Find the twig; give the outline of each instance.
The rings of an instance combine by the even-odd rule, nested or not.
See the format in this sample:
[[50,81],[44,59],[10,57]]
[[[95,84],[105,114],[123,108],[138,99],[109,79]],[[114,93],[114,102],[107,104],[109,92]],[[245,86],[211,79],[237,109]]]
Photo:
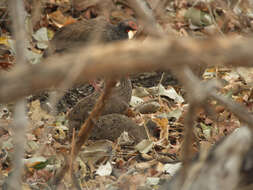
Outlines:
[[74,127],[73,130],[73,131],[72,135],[73,133],[72,138],[71,151],[70,164],[69,162],[70,167],[69,171],[70,169],[70,173],[72,176],[73,168],[73,161],[75,149],[75,139],[76,141],[75,136],[76,132]]
[[[162,82],[164,78],[165,74],[165,72],[163,72],[161,76],[160,80],[158,84],[158,92],[160,89],[161,84],[162,86]],[[159,92],[158,100],[160,105],[162,105],[161,95]]]
[[[105,105],[106,98],[107,100],[109,96],[110,96],[112,88],[115,86],[116,82],[115,80],[107,80],[106,83],[105,88],[103,93],[99,98],[90,115],[82,126],[78,134],[77,140],[75,144],[74,151],[72,159],[72,163],[74,161],[78,154],[82,146],[86,141],[94,125],[93,120],[97,120],[101,113]],[[50,182],[53,187],[58,185],[68,169],[69,169],[70,166],[69,165],[70,162],[67,161],[64,166],[63,169],[62,168],[51,182]]]
[[209,95],[227,108],[234,114],[242,121],[248,124],[248,126],[252,131],[253,129],[253,117],[252,113],[249,112],[245,106],[241,104],[236,102],[231,99],[226,98],[224,95],[219,94],[215,91],[211,91]]
[[192,161],[193,155],[193,147],[192,149],[194,133],[193,132],[194,128],[194,124],[196,113],[197,108],[206,106],[205,105],[205,103],[208,97],[208,91],[209,93],[211,88],[212,90],[212,85],[207,85],[206,83],[205,87],[192,72],[189,68],[190,67],[183,67],[183,70],[177,71],[180,78],[179,78],[183,83],[188,93],[189,108],[185,119],[184,136],[184,141],[182,149],[183,162],[184,166],[182,170],[181,183],[181,184],[185,184],[185,181],[189,173],[188,172],[190,164],[191,159]]
[[16,62],[17,60],[19,65],[23,65],[26,64],[25,56],[25,52],[24,52],[26,47],[25,44],[26,36],[26,32],[24,27],[25,25],[25,13],[23,1],[17,0],[10,0],[9,3],[10,6],[9,11],[10,11],[13,24],[12,25],[14,31],[14,35],[16,42],[15,44]]
[[[193,74],[190,70],[186,71],[189,73],[187,76],[186,72],[184,76],[183,77],[182,75],[184,82],[185,85],[187,80],[188,82],[187,89],[191,94],[191,100],[192,98],[195,100],[195,104],[201,105],[203,108],[205,104],[205,102],[208,98],[212,98],[216,100],[227,108],[234,114],[242,121],[248,124],[248,127],[253,130],[253,115],[249,112],[245,106],[225,97],[224,95],[220,94],[218,94],[216,89],[215,88],[214,84],[210,83],[206,83],[202,84],[200,82]],[[190,101],[194,102],[193,100]]]
[[94,125],[93,122],[93,120],[97,120],[98,118],[101,114],[105,105],[105,102],[109,97],[111,93],[112,89],[116,84],[116,81],[114,80],[107,80],[106,83],[104,92],[100,97],[97,102],[93,110],[90,115],[82,126],[78,134],[78,138],[76,144],[75,143],[76,148],[74,154],[75,157],[81,149],[81,147],[88,138],[88,136],[90,133]]
[[206,4],[208,8],[209,13],[211,17],[213,23],[218,31],[222,37],[225,37],[224,33],[222,31],[218,25],[216,21],[211,7],[210,2],[206,2]]
[[161,37],[163,36],[163,32],[159,27],[158,29],[158,24],[155,19],[152,12],[152,9],[149,8],[146,1],[138,0],[128,0],[129,4],[134,11],[135,9],[135,15],[136,13],[137,17],[143,25],[144,26],[144,30],[149,34],[154,37]]
[[13,173],[11,177],[8,181],[8,185],[9,189],[14,190],[20,190],[21,176],[23,169],[23,161],[22,161],[24,157],[24,149],[26,141],[25,136],[26,127],[28,124],[28,122],[26,118],[25,109],[25,101],[22,101],[22,100],[17,103],[15,107],[14,117],[13,130],[14,128],[13,142],[14,146],[13,163],[14,167],[13,168]]
[[184,165],[182,174],[183,174],[182,178],[183,182],[182,180],[183,183],[185,179],[186,178],[189,167],[190,162],[193,156],[193,147],[192,149],[193,142],[194,132],[193,134],[195,115],[197,106],[195,105],[197,104],[192,104],[190,103],[188,111],[185,119],[184,136],[184,140],[182,149],[183,163]]

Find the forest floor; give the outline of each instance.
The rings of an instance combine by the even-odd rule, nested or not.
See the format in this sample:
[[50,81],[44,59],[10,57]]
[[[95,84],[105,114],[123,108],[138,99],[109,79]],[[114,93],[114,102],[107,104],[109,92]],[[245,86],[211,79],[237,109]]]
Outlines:
[[[171,178],[180,167],[182,158],[182,145],[184,138],[184,120],[188,106],[187,93],[171,73],[158,71],[160,72],[143,73],[130,76],[133,88],[132,98],[129,112],[125,114],[140,127],[146,127],[149,132],[149,138],[136,145],[136,143],[123,142],[121,138],[113,142],[106,139],[95,140],[89,140],[83,148],[73,165],[74,175],[72,179],[69,172],[57,189],[73,189],[77,187],[84,189],[139,189],[143,188],[156,189],[166,180]],[[47,183],[63,165],[66,157],[71,152],[72,144],[68,140],[68,122],[65,115],[78,101],[92,93],[94,89],[87,83],[67,91],[60,101],[57,113],[51,113],[48,107],[48,93],[44,91],[40,94],[27,97],[27,106],[29,123],[27,127],[23,179],[22,188],[27,190],[49,188]],[[227,35],[242,38],[252,35],[253,29],[252,11],[242,2],[230,8],[219,1],[209,4],[200,2],[196,4],[185,1],[174,1],[162,8],[166,11],[166,23],[161,23],[164,30],[174,34],[178,37],[190,36],[196,38],[206,38],[210,36]],[[27,58],[32,64],[39,64],[43,51],[47,47],[42,43],[52,37],[54,31],[67,24],[75,21],[80,17],[85,17],[89,19],[95,14],[101,14],[91,2],[87,8],[85,4],[77,4],[75,9],[79,11],[75,14],[71,14],[70,1],[60,1],[48,0],[43,6],[43,10],[40,18],[33,26],[31,33],[33,37]],[[194,141],[192,145],[194,153],[198,153],[202,149],[207,149],[242,125],[239,119],[223,106],[212,100],[207,102],[212,108],[213,114],[207,113],[202,109],[198,109],[194,129]],[[217,80],[222,86],[218,91],[229,98],[244,105],[252,112],[253,93],[252,89],[253,75],[253,68],[229,68],[220,66],[216,67],[206,68],[200,77],[202,81]],[[12,163],[14,146],[13,141],[13,133],[15,133],[11,127],[13,120],[13,105],[6,105],[2,104],[0,110],[0,186],[4,187],[13,167]],[[10,22],[9,17],[5,14],[7,10],[4,6],[0,10],[0,17],[6,21],[0,23],[1,29],[0,46],[1,44],[0,67],[9,72],[15,67],[11,33],[9,28]],[[133,17],[133,11],[123,3],[117,6],[128,17]],[[32,15],[33,5],[26,0],[26,12]],[[113,16],[122,17],[121,11],[116,11]],[[152,9],[154,1],[148,0]],[[215,22],[211,20],[214,14]],[[236,11],[240,10],[240,14]]]

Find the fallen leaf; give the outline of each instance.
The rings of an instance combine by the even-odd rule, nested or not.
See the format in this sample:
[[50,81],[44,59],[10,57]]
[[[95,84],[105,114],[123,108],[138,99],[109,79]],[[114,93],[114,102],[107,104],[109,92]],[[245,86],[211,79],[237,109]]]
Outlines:
[[164,167],[164,171],[172,176],[175,175],[176,172],[182,167],[182,163],[180,162],[173,164],[165,164]]
[[100,165],[96,172],[96,174],[98,174],[100,176],[110,176],[112,172],[112,167],[110,163],[111,162],[108,162],[104,165]]
[[149,152],[152,148],[153,146],[153,142],[145,139],[143,140],[135,146],[135,149],[139,151],[140,153],[144,153],[145,154]]
[[161,178],[155,177],[147,177],[146,182],[147,185],[157,185],[159,183],[160,179]]
[[130,105],[135,108],[136,107],[140,105],[145,101],[140,98],[135,96],[132,96],[130,101]]

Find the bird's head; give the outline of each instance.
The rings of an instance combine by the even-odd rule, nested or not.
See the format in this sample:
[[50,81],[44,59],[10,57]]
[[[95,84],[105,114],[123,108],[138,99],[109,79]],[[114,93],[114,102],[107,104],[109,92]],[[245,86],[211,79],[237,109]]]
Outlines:
[[120,29],[125,31],[126,32],[133,31],[137,31],[138,27],[137,23],[135,22],[137,21],[131,20],[124,20],[126,21],[121,21],[118,26],[119,26]]

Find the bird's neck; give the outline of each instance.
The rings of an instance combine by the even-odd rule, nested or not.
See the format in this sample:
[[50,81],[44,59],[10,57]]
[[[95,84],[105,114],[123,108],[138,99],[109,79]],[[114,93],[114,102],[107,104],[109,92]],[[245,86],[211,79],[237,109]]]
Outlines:
[[115,34],[114,38],[115,37],[114,41],[115,39],[115,41],[119,40],[123,40],[128,39],[128,33],[117,26],[114,26],[112,29]]

